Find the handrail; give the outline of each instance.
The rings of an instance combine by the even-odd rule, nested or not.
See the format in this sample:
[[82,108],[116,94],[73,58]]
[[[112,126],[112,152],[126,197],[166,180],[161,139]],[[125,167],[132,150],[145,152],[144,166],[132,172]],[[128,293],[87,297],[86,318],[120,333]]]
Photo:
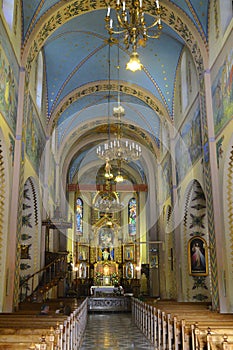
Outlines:
[[[57,257],[56,259],[41,269],[31,275],[26,279],[25,279],[20,283],[20,287],[33,277],[37,274],[45,270],[49,267],[53,265],[54,263],[55,262],[59,260],[60,258],[61,257]],[[65,256],[66,256],[69,254],[67,253]],[[59,254],[58,252],[57,254]]]
[[20,290],[20,302],[24,301],[29,297],[36,296],[38,292],[42,295],[58,282],[59,278],[64,278],[67,272],[67,259],[66,261],[67,254],[63,254],[59,256],[53,261],[44,267],[21,281],[19,286]]

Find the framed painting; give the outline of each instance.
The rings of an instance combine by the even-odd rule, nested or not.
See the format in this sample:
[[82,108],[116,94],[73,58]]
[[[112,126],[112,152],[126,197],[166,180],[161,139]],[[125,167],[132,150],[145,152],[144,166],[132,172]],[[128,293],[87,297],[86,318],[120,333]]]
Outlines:
[[135,253],[135,245],[133,244],[128,244],[123,246],[123,253],[124,261],[134,261]]
[[125,271],[125,275],[127,279],[133,279],[134,277],[134,266],[132,262],[127,262],[126,264]]
[[77,243],[77,260],[80,262],[84,261],[88,261],[89,259],[89,245],[88,245]]
[[87,278],[87,267],[86,262],[81,262],[79,266],[79,270],[78,268],[79,274],[79,278]]
[[206,242],[202,237],[196,236],[189,240],[188,245],[188,256],[189,262],[188,260],[189,268],[189,274],[193,276],[207,276],[208,274],[208,250]]

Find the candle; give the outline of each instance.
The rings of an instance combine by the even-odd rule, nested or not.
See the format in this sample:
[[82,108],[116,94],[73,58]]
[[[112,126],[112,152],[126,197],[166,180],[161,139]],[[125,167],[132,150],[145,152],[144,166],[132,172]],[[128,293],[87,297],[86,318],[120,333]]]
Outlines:
[[107,15],[108,18],[110,15],[110,6],[108,6]]

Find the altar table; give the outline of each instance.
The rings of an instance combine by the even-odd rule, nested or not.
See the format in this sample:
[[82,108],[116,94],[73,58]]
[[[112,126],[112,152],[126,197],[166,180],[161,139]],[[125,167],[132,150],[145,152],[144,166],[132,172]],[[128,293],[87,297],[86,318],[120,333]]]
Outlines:
[[123,294],[123,287],[121,286],[117,287],[111,286],[91,286],[90,290],[90,294],[96,296],[98,295],[96,294],[100,294],[104,293],[107,294],[111,294],[113,295],[120,292],[120,294]]

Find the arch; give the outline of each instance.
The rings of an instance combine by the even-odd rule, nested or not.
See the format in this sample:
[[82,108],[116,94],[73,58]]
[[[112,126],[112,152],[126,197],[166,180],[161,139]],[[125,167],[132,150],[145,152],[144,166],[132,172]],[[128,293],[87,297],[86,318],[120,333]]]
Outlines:
[[[27,70],[30,70],[31,64],[35,58],[48,37],[57,29],[62,25],[71,19],[78,16],[83,13],[86,13],[93,10],[104,9],[107,5],[103,2],[94,3],[87,0],[83,3],[81,8],[78,0],[74,0],[66,4],[58,4],[55,8],[55,6],[48,10],[32,28],[27,35],[23,46],[22,61],[23,66],[26,66]],[[193,56],[198,72],[203,76],[204,67],[208,61],[207,44],[203,35],[201,35],[197,28],[188,17],[173,4],[166,0],[164,0],[162,8],[162,20],[175,31],[179,35],[183,38],[190,50]],[[145,5],[145,12],[150,12],[154,5],[153,1],[149,0]]]
[[[48,121],[48,133],[50,133],[52,128],[59,117],[69,106],[81,97],[88,96],[96,92],[109,92],[109,82],[106,80],[88,83],[76,89],[66,96],[59,104],[53,112]],[[171,123],[171,120],[168,113],[164,107],[160,102],[155,100],[155,98],[153,94],[146,90],[141,88],[140,86],[132,85],[132,83],[128,83],[123,81],[118,82],[116,81],[110,81],[111,91],[115,91],[117,92],[120,88],[121,93],[133,96],[144,102],[153,110],[157,113],[159,117],[164,117],[167,121]]]
[[207,217],[206,197],[200,183],[195,179],[190,182],[187,188],[185,197],[183,221],[182,221],[180,230],[181,244],[181,255],[183,256],[183,260],[181,264],[182,276],[182,284],[183,288],[182,295],[183,301],[210,301],[211,295],[211,288],[210,284],[211,272],[210,266],[208,263],[206,274],[190,274],[190,254],[189,250],[190,246],[190,242],[194,239],[206,242],[206,254],[209,255],[209,239]]

